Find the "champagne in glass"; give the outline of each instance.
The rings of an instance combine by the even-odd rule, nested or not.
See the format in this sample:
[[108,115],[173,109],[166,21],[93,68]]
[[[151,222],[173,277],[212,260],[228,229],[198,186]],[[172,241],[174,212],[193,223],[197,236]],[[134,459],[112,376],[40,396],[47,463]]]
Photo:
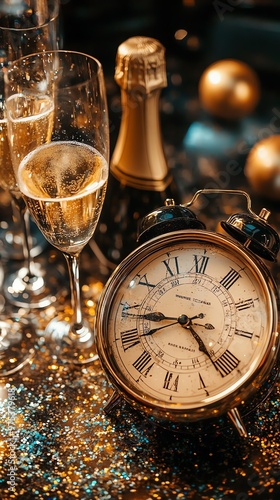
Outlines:
[[8,98],[7,106],[9,115],[9,140],[11,148],[11,156],[14,169],[17,169],[20,162],[26,155],[31,150],[35,147],[50,141],[52,132],[53,124],[54,102],[49,96],[33,96],[32,94],[28,96],[20,94],[16,94]]
[[41,228],[44,235],[51,244],[65,253],[79,253],[92,236],[96,226],[102,207],[107,183],[108,167],[106,160],[98,151],[89,145],[74,141],[53,141],[49,144],[39,147],[25,157],[20,166],[19,179],[19,185],[29,208]]
[[[31,86],[33,86],[32,93],[39,101],[45,99],[47,95],[54,98],[53,127],[51,141],[39,146],[34,143],[33,148],[21,161],[16,172],[18,184],[30,212],[47,240],[64,254],[69,272],[73,316],[72,320],[54,318],[46,328],[46,338],[50,338],[60,359],[77,363],[86,363],[97,358],[92,330],[83,317],[79,279],[79,266],[80,254],[87,243],[93,236],[103,204],[107,185],[109,153],[109,133],[107,105],[104,78],[101,64],[98,60],[88,55],[70,51],[53,51],[28,56],[14,63],[7,72],[6,81],[9,97],[6,102],[7,108],[8,130],[10,136],[21,118],[12,115],[13,103],[18,98],[18,94],[26,97],[15,107],[27,109],[27,115],[36,119],[36,114],[28,104]],[[14,94],[10,92],[16,75],[17,83]]]

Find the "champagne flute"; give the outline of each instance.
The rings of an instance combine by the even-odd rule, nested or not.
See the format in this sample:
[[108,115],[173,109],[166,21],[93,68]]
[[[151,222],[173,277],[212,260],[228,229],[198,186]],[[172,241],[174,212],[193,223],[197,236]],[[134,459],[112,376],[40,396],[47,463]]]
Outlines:
[[17,135],[17,128],[25,116],[32,117],[35,121],[42,106],[48,111],[53,98],[53,124],[51,142],[39,146],[34,142],[33,149],[20,163],[16,172],[19,187],[27,204],[29,210],[47,240],[65,256],[69,272],[73,316],[71,320],[55,318],[47,325],[45,337],[50,339],[55,346],[55,352],[61,360],[84,364],[97,358],[93,332],[82,314],[79,268],[80,254],[93,235],[102,209],[108,178],[109,146],[109,135],[108,116],[105,85],[101,63],[93,57],[78,52],[57,50],[25,57],[11,65],[6,74],[6,99],[8,132],[12,147]]
[[[40,254],[46,245],[46,240],[37,228],[36,235],[33,228],[32,248],[30,248],[31,236],[29,230],[29,215],[24,201],[17,186],[11,160],[7,134],[7,122],[5,114],[4,87],[3,77],[5,68],[10,61],[28,53],[48,49],[57,48],[59,42],[58,29],[59,0],[6,0],[0,4],[0,187],[10,194],[13,217],[15,224],[13,228],[9,226],[7,231],[1,230],[1,253],[6,258],[24,259],[26,263],[18,272],[7,276],[3,287],[5,295],[11,303],[21,306],[34,307],[43,307],[54,301],[56,289],[53,275],[51,279],[53,283],[51,288],[44,276],[44,272],[38,265],[33,263],[31,257]],[[36,350],[36,334],[34,326],[27,317],[22,314],[10,314],[5,305],[5,300],[2,294],[0,300],[0,376],[10,375],[18,371],[33,358]],[[0,284],[3,285],[3,276]]]
[[[33,242],[30,232],[30,222],[29,213],[17,185],[12,166],[8,144],[6,129],[5,103],[3,88],[3,77],[6,66],[23,55],[58,48],[59,40],[58,32],[59,0],[6,0],[2,4],[0,10],[0,140],[0,185],[3,189],[8,190],[11,196],[13,214],[18,213],[21,231],[22,249],[24,265],[14,272],[7,275],[3,287],[3,292],[10,303],[20,307],[35,308],[45,307],[55,302],[55,297],[60,277],[54,268],[49,269],[45,269],[38,262],[34,263],[33,256],[41,252],[46,244],[45,238],[36,236],[35,248],[31,248]],[[11,241],[6,255],[12,255],[12,249],[15,241]],[[28,144],[26,143],[20,154],[22,156],[28,152]],[[12,231],[8,228],[10,237]]]

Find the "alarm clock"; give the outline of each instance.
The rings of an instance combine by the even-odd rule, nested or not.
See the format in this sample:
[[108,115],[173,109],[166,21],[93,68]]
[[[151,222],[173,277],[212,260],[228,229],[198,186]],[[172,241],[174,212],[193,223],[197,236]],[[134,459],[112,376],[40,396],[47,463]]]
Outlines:
[[[105,410],[109,412],[121,398],[144,414],[162,423],[173,423],[184,426],[227,414],[241,436],[248,436],[239,408],[252,398],[268,378],[276,364],[279,348],[278,319],[278,290],[264,259],[275,262],[279,247],[279,235],[267,222],[270,213],[263,208],[258,216],[252,211],[250,197],[245,191],[204,189],[197,192],[189,203],[177,206],[173,200],[166,200],[165,205],[144,217],[139,226],[139,247],[127,256],[116,268],[103,289],[97,309],[96,326],[96,343],[101,364],[114,389],[113,395]],[[221,224],[223,231],[210,232],[189,208],[201,194],[209,193],[238,194],[247,198],[247,212],[235,214]]]

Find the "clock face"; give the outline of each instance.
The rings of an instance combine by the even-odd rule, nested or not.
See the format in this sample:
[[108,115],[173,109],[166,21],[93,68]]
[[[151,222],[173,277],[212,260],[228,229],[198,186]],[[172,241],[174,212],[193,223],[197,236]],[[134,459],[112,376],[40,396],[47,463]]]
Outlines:
[[208,416],[223,411],[228,404],[234,406],[252,389],[264,366],[271,365],[276,339],[276,307],[271,283],[252,257],[240,246],[228,238],[204,231],[188,231],[173,233],[151,240],[125,260],[109,281],[102,298],[97,321],[98,339],[101,362],[120,391],[131,399],[148,406],[169,411],[181,411],[194,419],[199,414]]

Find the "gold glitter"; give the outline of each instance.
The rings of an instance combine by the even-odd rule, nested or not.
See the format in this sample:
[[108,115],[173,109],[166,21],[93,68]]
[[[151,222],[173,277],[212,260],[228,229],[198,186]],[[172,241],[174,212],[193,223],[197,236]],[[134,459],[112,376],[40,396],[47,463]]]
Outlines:
[[55,364],[53,364],[48,367],[50,370],[58,370],[59,368],[59,366]]
[[[147,420],[123,401],[110,415],[103,409],[114,391],[106,378],[98,360],[83,368],[62,363],[50,354],[43,338],[34,361],[19,373],[5,381],[0,400],[0,461],[1,500],[7,500],[19,498],[42,500],[46,498],[95,500],[110,498],[117,500],[181,500],[185,498],[205,500],[228,498],[277,498],[279,474],[279,410],[280,390],[278,380],[267,397],[260,393],[258,403],[246,408],[242,405],[243,416],[249,435],[249,439],[241,440],[232,428],[226,415],[216,421],[196,424],[186,434],[162,428]],[[10,430],[15,436],[15,450],[17,461],[17,480],[15,493],[8,491],[9,456],[11,443],[8,426],[7,394],[10,387],[14,390],[15,411]],[[88,284],[86,301],[93,300],[92,285]]]
[[18,414],[14,420],[14,423],[18,426],[20,426],[24,424],[24,420],[23,415],[20,414],[19,416]]

